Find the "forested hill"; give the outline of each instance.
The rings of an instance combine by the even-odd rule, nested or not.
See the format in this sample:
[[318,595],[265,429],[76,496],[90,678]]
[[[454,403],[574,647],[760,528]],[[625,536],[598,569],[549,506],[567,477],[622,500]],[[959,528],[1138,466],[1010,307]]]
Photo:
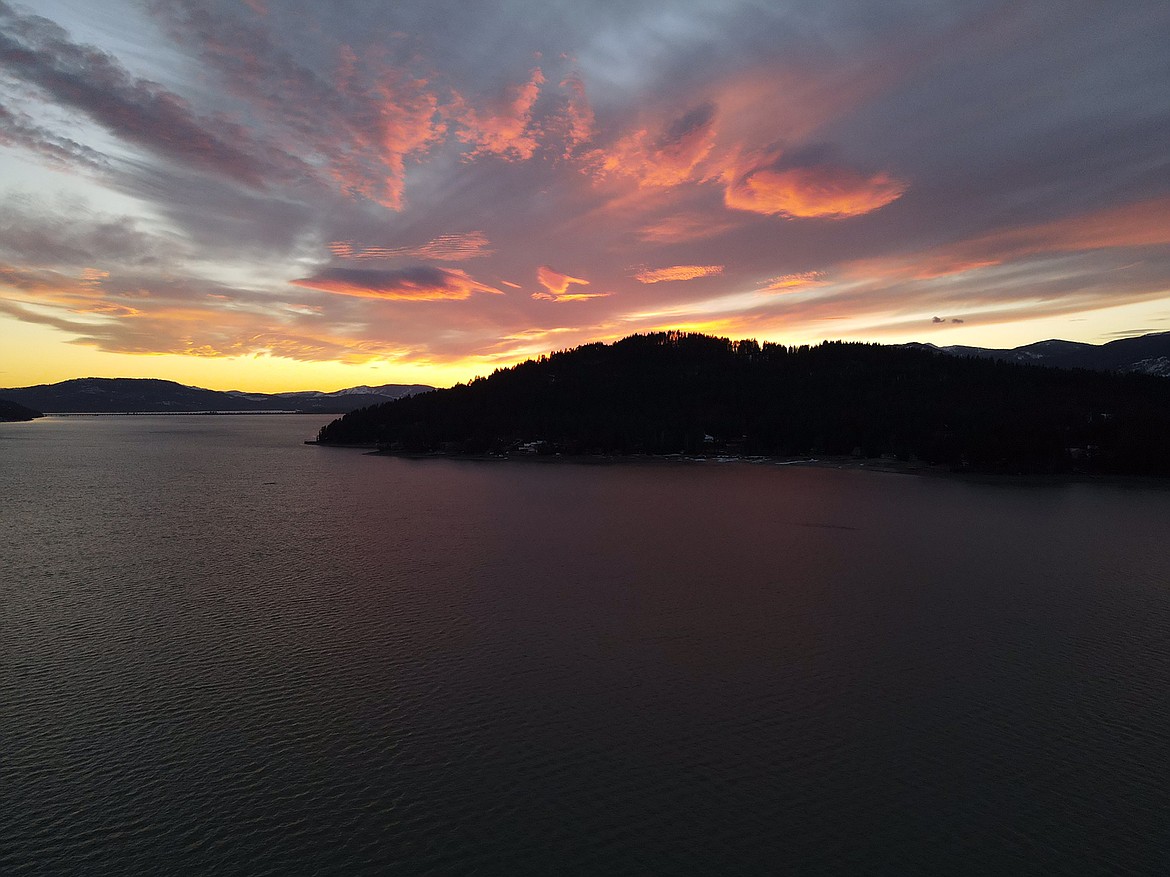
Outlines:
[[0,399],[0,422],[13,422],[30,421],[37,418],[44,417],[42,413],[33,409],[5,399]]
[[1170,380],[1158,377],[1054,369],[945,355],[928,349],[836,342],[798,348],[674,332],[629,337],[611,345],[593,344],[528,361],[469,383],[351,412],[321,429],[318,441],[328,444],[378,443],[393,451],[484,454],[526,451],[578,454],[678,453],[807,454],[914,457],[964,468],[1010,471],[1091,471],[1170,474]]

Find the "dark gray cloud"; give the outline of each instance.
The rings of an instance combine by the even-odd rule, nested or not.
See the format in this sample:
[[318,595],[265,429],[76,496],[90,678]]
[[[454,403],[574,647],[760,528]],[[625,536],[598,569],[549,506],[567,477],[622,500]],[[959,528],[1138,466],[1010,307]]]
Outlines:
[[43,91],[54,103],[80,111],[122,139],[168,159],[198,167],[259,188],[276,166],[287,172],[292,161],[269,146],[262,150],[243,127],[224,118],[200,119],[185,100],[152,82],[131,76],[118,60],[99,50],[72,42],[63,28],[42,17],[20,13],[0,0],[0,64],[11,74]]
[[106,157],[98,151],[36,123],[27,115],[0,105],[0,145],[15,146],[35,153],[52,165],[66,169],[86,169],[103,172],[109,166]]
[[19,261],[26,266],[79,268],[101,264],[138,267],[155,266],[181,259],[188,252],[183,244],[172,237],[144,230],[141,221],[135,218],[96,215],[77,205],[60,205],[68,214],[30,203],[30,198],[10,195],[0,206],[0,257],[10,262]]
[[375,269],[327,267],[310,276],[290,281],[295,285],[348,296],[388,300],[423,301],[463,300],[478,292],[497,293],[501,292],[478,282],[464,270],[421,265],[391,269]]

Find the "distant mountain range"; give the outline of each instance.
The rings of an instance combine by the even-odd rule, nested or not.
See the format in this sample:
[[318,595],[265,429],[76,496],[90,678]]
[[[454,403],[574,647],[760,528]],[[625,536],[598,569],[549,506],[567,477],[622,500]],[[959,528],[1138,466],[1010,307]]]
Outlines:
[[929,344],[913,344],[905,346],[933,349],[953,355],[995,359],[1009,362],[1063,368],[1081,368],[1102,371],[1147,374],[1170,378],[1170,331],[1122,339],[1099,345],[1058,340],[1048,340],[1010,349],[993,349],[963,346],[949,346],[939,347]]
[[273,394],[210,390],[157,379],[105,378],[80,378],[58,383],[0,390],[0,400],[6,400],[45,413],[148,413],[243,412],[277,411],[319,414],[340,414],[434,389],[425,385],[402,385],[360,386],[332,392],[304,391]]
[[[431,390],[431,386],[390,384],[378,386],[359,386],[332,392],[306,391],[267,394],[236,391],[215,391],[157,379],[106,378],[82,378],[51,384],[0,390],[0,398],[45,413],[186,413],[212,411],[282,411],[319,414],[341,414]],[[913,343],[901,347],[925,349],[952,355],[992,359],[1021,364],[1143,374],[1170,377],[1170,331],[1119,340],[1100,345],[1055,340],[1043,341],[1011,349],[998,349]]]

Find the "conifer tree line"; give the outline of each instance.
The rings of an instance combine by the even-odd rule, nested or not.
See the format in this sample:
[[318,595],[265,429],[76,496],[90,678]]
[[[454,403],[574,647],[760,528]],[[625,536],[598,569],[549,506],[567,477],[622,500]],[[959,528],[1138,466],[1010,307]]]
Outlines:
[[1158,377],[1038,367],[947,355],[926,348],[838,342],[796,347],[673,331],[631,336],[612,344],[596,343],[543,356],[448,389],[438,390],[355,411],[323,427],[318,440],[325,444],[378,444],[389,450],[415,453],[504,454],[520,451],[567,454],[692,454],[893,456],[962,468],[1038,472],[1075,470],[1170,475],[1170,380]]

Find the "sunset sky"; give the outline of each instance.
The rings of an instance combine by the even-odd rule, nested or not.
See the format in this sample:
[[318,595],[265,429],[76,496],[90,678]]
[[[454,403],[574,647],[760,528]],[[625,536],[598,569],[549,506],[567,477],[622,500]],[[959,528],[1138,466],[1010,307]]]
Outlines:
[[541,352],[674,327],[795,344],[831,339],[1011,346],[1054,337],[1094,342],[1170,328],[1170,2],[1036,2],[819,0],[374,2],[370,0],[42,0],[0,3],[0,386],[13,387],[91,375],[161,377],[201,386],[266,391],[412,382],[449,385]]

